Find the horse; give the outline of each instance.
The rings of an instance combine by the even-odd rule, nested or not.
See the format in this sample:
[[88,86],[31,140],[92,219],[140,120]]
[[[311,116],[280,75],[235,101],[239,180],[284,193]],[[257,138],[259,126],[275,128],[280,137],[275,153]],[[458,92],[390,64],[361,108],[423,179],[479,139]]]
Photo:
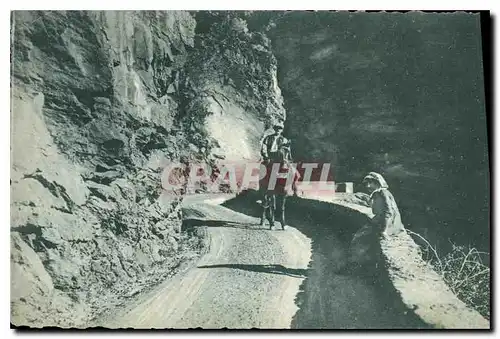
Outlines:
[[[261,204],[262,208],[262,212],[260,222],[261,227],[265,225],[265,219],[269,220],[270,230],[274,229],[275,218],[278,217],[282,230],[285,230],[286,223],[285,218],[286,197],[291,194],[291,189],[296,195],[296,183],[300,177],[299,172],[291,163],[288,149],[284,148],[279,150],[276,156],[268,161],[262,163],[266,169],[266,174],[259,183],[259,190],[263,197]],[[273,171],[278,170],[275,174],[277,179],[274,187],[270,189],[269,180]],[[280,164],[276,168],[274,164]],[[291,184],[289,179],[291,179]]]

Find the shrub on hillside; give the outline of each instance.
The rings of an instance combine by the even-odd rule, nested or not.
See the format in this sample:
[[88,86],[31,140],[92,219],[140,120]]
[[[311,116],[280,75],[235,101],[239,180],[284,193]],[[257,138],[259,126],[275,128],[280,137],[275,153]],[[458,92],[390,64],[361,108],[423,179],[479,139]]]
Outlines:
[[424,241],[425,245],[421,247],[423,258],[433,266],[437,273],[441,275],[446,283],[457,296],[464,302],[478,311],[485,318],[490,319],[490,267],[483,262],[484,259],[489,257],[489,253],[481,252],[474,248],[452,244],[452,250],[444,256],[440,256],[437,251],[426,239],[414,232],[409,231],[412,235],[416,235],[419,239]]

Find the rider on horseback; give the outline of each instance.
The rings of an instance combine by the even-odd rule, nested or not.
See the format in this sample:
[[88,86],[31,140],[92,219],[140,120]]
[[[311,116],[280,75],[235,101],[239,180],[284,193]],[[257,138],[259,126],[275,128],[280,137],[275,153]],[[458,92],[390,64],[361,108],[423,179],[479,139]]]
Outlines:
[[[296,169],[291,163],[291,156],[290,141],[281,135],[283,128],[282,124],[278,124],[273,127],[276,132],[264,138],[261,152],[264,163],[266,167],[266,175],[260,183],[260,189],[264,196],[263,203],[263,212],[261,218],[261,225],[264,225],[264,219],[267,218],[270,224],[270,228],[273,230],[276,212],[278,212],[278,218],[284,231],[286,225],[285,218],[285,207],[287,195],[296,194],[296,183],[301,176]],[[274,186],[269,185],[271,177],[276,179]],[[272,171],[278,171],[273,175]],[[272,166],[275,164],[279,164],[279,166]]]
[[261,155],[264,163],[266,163],[278,160],[278,153],[282,146],[289,142],[282,134],[284,127],[283,122],[277,122],[273,127],[274,133],[268,135],[263,139],[261,149]]

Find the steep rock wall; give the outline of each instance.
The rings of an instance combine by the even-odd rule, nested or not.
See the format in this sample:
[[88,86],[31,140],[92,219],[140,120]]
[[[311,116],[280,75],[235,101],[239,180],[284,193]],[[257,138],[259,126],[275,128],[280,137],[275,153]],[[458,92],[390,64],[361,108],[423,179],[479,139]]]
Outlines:
[[[239,38],[237,29],[227,46],[222,45],[213,31],[197,34],[195,14],[181,11],[163,12],[62,12],[14,12],[12,16],[12,66],[11,231],[12,305],[11,320],[16,325],[45,326],[85,326],[92,323],[92,319],[173,273],[180,264],[198,255],[202,249],[202,238],[185,236],[180,229],[180,196],[162,194],[161,171],[168,162],[205,161],[211,163],[232,154],[245,154],[249,157],[257,156],[256,140],[274,115],[284,115],[280,93],[276,88],[276,61],[265,45],[253,44],[266,56],[268,63],[260,63],[245,43],[253,35],[247,31]],[[219,128],[231,120],[238,121],[240,143],[234,145],[228,137],[229,130]],[[216,19],[229,32],[235,30],[228,17]],[[213,54],[206,54],[205,40],[212,42]],[[214,63],[211,69],[204,56],[212,57]],[[254,77],[242,79],[241,73],[251,72]],[[241,46],[233,45],[241,39]]]
[[227,161],[258,160],[259,142],[264,131],[275,122],[286,118],[282,97],[277,78],[277,62],[272,52],[269,39],[261,32],[253,32],[248,29],[246,21],[233,12],[197,12],[195,16],[198,23],[196,41],[198,48],[190,60],[189,66],[191,83],[196,84],[195,92],[198,100],[194,102],[194,108],[205,112],[208,117],[205,121],[208,134],[215,139],[214,151],[218,158]]

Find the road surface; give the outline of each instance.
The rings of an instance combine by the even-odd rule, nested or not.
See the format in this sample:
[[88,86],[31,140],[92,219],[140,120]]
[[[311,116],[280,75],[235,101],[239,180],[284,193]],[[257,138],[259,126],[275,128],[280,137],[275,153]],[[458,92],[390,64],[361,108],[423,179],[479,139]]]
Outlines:
[[198,220],[197,225],[206,226],[210,242],[210,249],[191,270],[165,283],[137,302],[121,312],[110,322],[109,327],[158,328],[176,328],[181,329],[201,327],[206,328],[289,328],[293,316],[297,310],[294,300],[305,277],[311,254],[310,240],[294,228],[290,227],[285,231],[270,231],[258,225],[259,220],[230,210],[221,206],[201,202],[184,209],[184,218]]
[[[364,222],[351,215],[346,215],[331,204],[292,198],[289,204],[289,221],[292,226],[283,231],[279,230],[271,231],[258,225],[258,210],[254,197],[241,196],[220,205],[225,199],[220,197],[215,199],[193,198],[183,209],[186,226],[206,229],[210,245],[209,250],[195,266],[167,281],[115,314],[112,319],[106,319],[104,326],[114,328],[164,328],[187,329],[192,328],[217,329],[221,328],[242,329],[256,328],[271,329],[320,329],[423,328],[428,327],[407,310],[390,284],[373,277],[368,279],[342,274],[341,270],[346,256],[346,244],[352,235],[347,224]],[[348,229],[347,233],[337,232]]]

